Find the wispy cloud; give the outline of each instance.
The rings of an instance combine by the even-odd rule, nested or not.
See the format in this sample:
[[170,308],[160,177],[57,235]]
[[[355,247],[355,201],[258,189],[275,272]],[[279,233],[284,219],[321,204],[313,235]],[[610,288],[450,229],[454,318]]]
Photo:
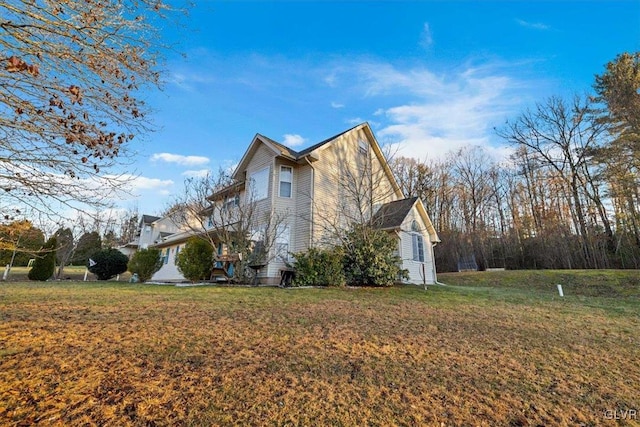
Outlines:
[[333,102],[332,100],[331,105],[331,107],[335,109],[340,109],[345,107],[345,105],[341,103]]
[[283,143],[287,146],[292,147],[303,145],[307,140],[301,136],[297,134],[285,134]]
[[173,185],[175,181],[168,179],[164,179],[152,178],[141,176],[126,175],[118,178],[127,180],[126,185],[129,190],[133,192],[155,190],[163,190]]
[[209,169],[202,169],[200,170],[189,170],[182,172],[182,176],[189,177],[187,178],[192,178],[196,177],[197,178],[201,178],[205,177],[210,174],[211,174],[211,170]]
[[403,68],[387,63],[363,62],[355,66],[361,94],[371,106],[380,105],[372,114],[376,117],[376,131],[381,143],[392,145],[401,155],[423,158],[441,157],[464,146],[471,145],[490,146],[495,140],[493,127],[500,124],[523,100],[519,93],[524,83],[501,70],[499,66],[484,65],[480,67],[466,66],[446,74],[439,74],[423,66]]
[[175,163],[182,166],[194,166],[203,165],[209,163],[210,159],[208,157],[200,156],[186,156],[177,154],[165,153],[154,153],[151,158],[152,161],[163,161],[169,163]]
[[433,39],[432,32],[428,23],[424,22],[423,29],[420,36],[420,45],[424,48],[429,48],[433,43]]
[[516,19],[516,22],[521,26],[527,28],[544,31],[549,30],[552,28],[548,25],[543,23],[537,22],[531,22],[520,19]]

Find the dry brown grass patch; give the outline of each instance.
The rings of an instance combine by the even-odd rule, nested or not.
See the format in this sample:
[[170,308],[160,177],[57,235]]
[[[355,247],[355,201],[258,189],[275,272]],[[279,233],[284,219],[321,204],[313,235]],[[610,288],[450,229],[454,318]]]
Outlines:
[[607,425],[604,410],[640,409],[639,315],[614,315],[573,302],[534,299],[530,304],[503,302],[487,303],[487,296],[462,297],[453,289],[423,292],[413,288],[385,290],[303,290],[210,288],[187,289],[144,286],[90,285],[0,285],[0,424],[13,425],[398,425]]

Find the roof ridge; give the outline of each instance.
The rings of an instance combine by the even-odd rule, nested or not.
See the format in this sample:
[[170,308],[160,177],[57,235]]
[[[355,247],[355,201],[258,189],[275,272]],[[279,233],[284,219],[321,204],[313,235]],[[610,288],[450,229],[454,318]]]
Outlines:
[[362,122],[357,125],[353,126],[353,127],[339,133],[319,142],[297,153],[301,157],[326,144],[353,130],[367,123],[368,122]]

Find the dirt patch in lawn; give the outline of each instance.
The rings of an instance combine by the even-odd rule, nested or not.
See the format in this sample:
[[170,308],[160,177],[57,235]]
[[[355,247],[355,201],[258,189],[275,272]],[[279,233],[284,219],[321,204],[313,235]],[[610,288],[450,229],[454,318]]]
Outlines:
[[[186,289],[144,286],[2,284],[0,288],[0,425],[89,425],[395,425],[613,425],[608,411],[640,410],[640,317],[635,313],[615,316],[574,302],[537,299],[528,304],[503,302],[488,305],[481,295],[461,298],[455,290],[437,289],[425,292],[415,288],[384,290],[300,290],[211,288]],[[628,418],[617,423],[638,425]]]

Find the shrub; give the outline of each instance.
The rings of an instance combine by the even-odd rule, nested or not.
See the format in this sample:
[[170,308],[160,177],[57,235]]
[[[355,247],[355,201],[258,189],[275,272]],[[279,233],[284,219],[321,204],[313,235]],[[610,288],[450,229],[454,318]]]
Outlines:
[[160,269],[163,263],[160,250],[155,248],[150,248],[137,251],[132,257],[128,264],[128,270],[133,274],[137,274],[140,281],[143,282],[150,280],[154,273]]
[[213,258],[213,249],[209,243],[196,237],[191,237],[186,243],[184,248],[179,253],[177,257],[177,268],[185,278],[193,282],[203,280],[209,279],[211,273]]
[[38,254],[31,268],[28,273],[28,278],[31,280],[45,281],[52,277],[55,269],[56,249],[57,241],[55,237],[51,237],[44,245],[42,250]]
[[366,226],[357,224],[348,231],[343,241],[343,260],[344,272],[347,284],[355,286],[390,286],[402,278],[408,278],[408,272],[400,267],[401,259],[395,254],[397,247],[397,240],[389,233]]
[[97,276],[98,280],[108,280],[118,275],[127,271],[128,257],[116,249],[111,248],[98,251],[91,255],[88,268],[89,271]]
[[294,254],[295,259],[294,266],[296,273],[294,281],[294,285],[299,286],[343,286],[345,282],[341,252],[334,250],[310,248],[307,252]]

